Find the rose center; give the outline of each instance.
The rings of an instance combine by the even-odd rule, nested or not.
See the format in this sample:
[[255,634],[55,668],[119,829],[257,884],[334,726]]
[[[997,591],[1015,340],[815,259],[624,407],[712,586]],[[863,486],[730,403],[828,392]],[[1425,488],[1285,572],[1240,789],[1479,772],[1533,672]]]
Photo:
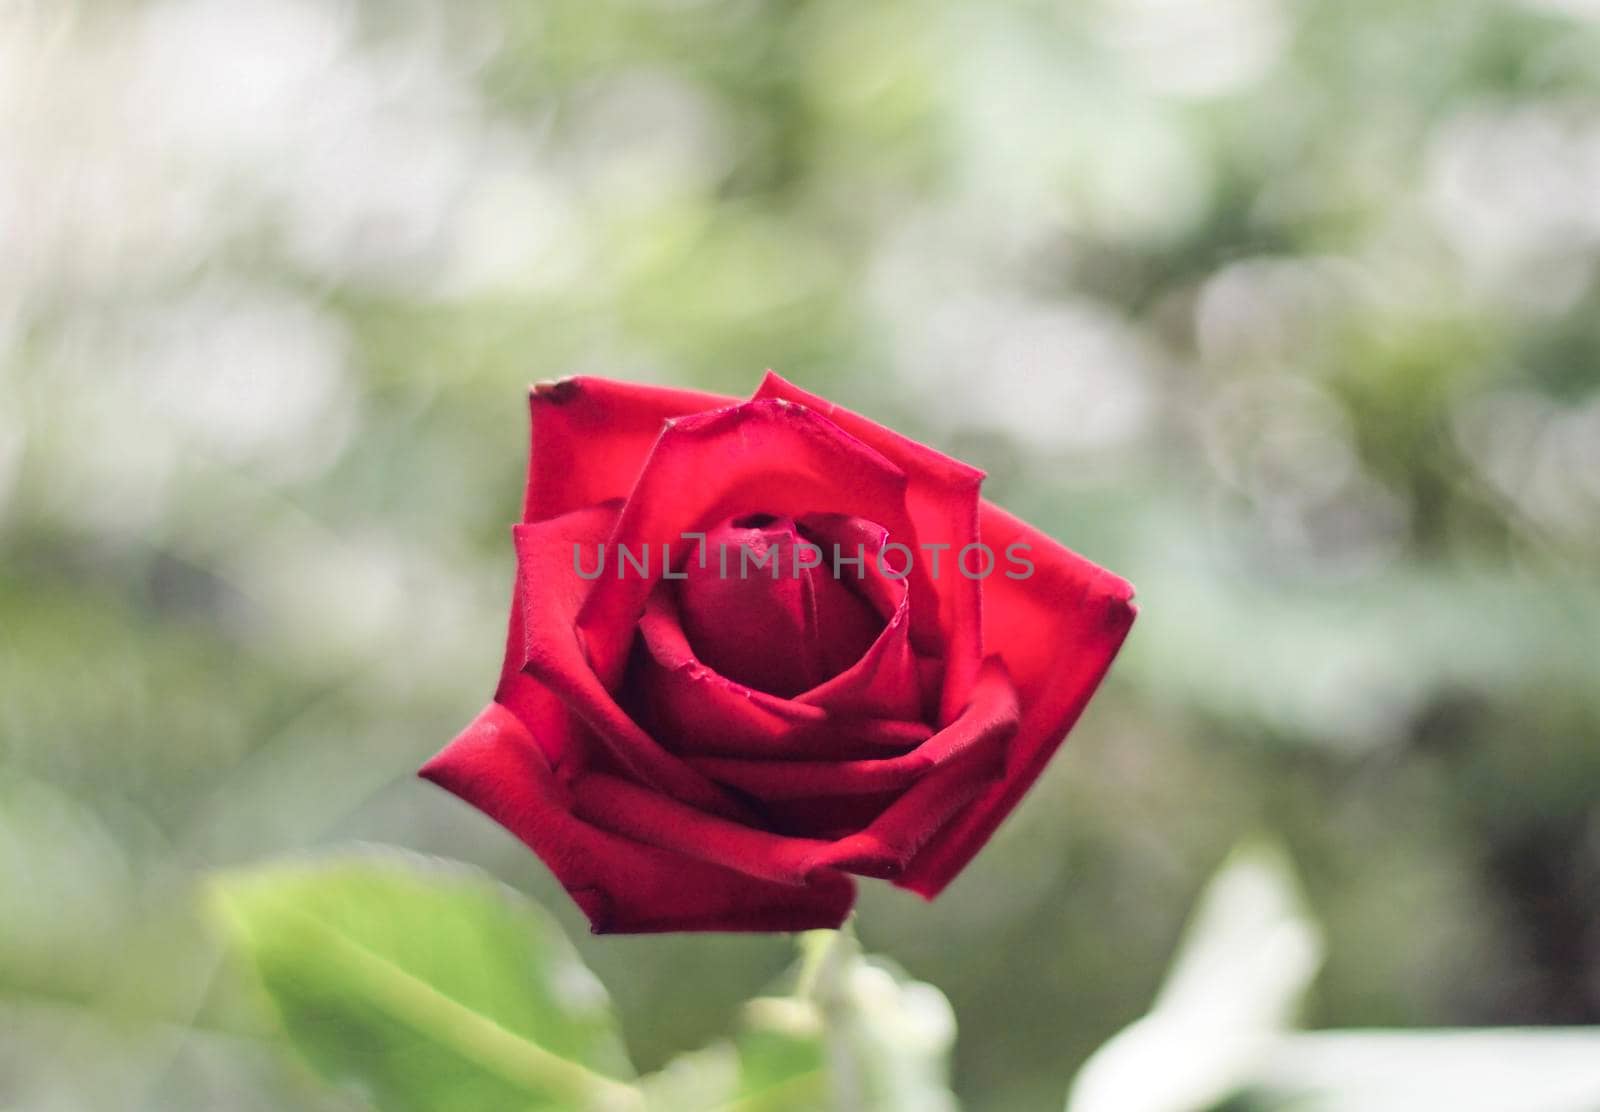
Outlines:
[[784,697],[798,695],[847,669],[864,654],[884,627],[884,618],[857,590],[857,566],[841,561],[836,568],[832,545],[814,536],[791,518],[758,513],[735,517],[707,532],[703,561],[692,552],[682,569],[687,577],[677,583],[682,627],[699,660],[723,675],[756,689]]

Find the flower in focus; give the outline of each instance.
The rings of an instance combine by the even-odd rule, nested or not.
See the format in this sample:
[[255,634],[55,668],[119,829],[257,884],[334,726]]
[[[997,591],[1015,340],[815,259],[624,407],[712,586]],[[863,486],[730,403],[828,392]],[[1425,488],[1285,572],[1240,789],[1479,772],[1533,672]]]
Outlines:
[[966,865],[1031,785],[1097,688],[1134,619],[1131,586],[979,497],[982,472],[768,375],[750,400],[582,377],[539,386],[531,393],[532,445],[523,518],[514,530],[517,570],[505,660],[494,700],[421,773],[505,825],[543,859],[600,932],[805,929],[838,925],[854,903],[853,875],[885,878],[932,899]]

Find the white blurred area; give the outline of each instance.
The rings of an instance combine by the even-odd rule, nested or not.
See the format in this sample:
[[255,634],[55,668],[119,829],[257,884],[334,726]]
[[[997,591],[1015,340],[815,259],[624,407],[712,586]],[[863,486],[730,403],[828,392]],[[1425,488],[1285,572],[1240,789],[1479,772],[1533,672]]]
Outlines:
[[[497,13],[487,5],[419,1],[369,6],[338,0],[187,0],[105,5],[9,1],[0,7],[0,374],[0,524],[10,497],[28,497],[27,512],[101,547],[165,546],[252,601],[252,619],[283,638],[314,638],[318,657],[334,646],[365,660],[410,622],[395,593],[442,559],[428,542],[386,530],[364,539],[296,507],[284,492],[314,481],[336,463],[362,429],[367,370],[336,298],[395,297],[426,303],[473,292],[506,276],[500,255],[554,234],[540,212],[559,209],[524,133],[498,125],[475,79],[498,45]],[[466,629],[471,611],[442,583],[427,590],[440,630]],[[521,224],[496,219],[515,197]]]
[[461,198],[478,173],[484,121],[470,72],[493,41],[466,52],[431,32],[450,10],[444,5],[406,4],[406,29],[375,43],[356,39],[356,5],[338,0],[171,0],[138,6],[11,3],[0,36],[5,178],[6,250],[26,265],[9,276],[35,298],[147,290],[217,258],[220,252],[269,230],[275,260],[328,278],[419,279],[447,246]]
[[1206,886],[1151,1010],[1099,1048],[1073,1081],[1066,1112],[1204,1112],[1233,1105],[1326,1112],[1406,1112],[1421,1109],[1497,1112],[1517,1107],[1548,1112],[1588,1112],[1600,1097],[1600,1027],[1562,1027],[1462,1030],[1363,1030],[1303,1032],[1296,1028],[1324,954],[1322,929],[1306,905],[1290,861],[1276,845],[1250,844],[1238,848]]
[[413,26],[375,45],[356,40],[354,4],[293,0],[176,0],[144,5],[7,4],[0,25],[0,252],[8,261],[0,280],[0,346],[30,344],[34,373],[58,379],[57,389],[11,384],[37,425],[57,433],[39,445],[41,470],[63,476],[62,510],[95,522],[146,524],[159,513],[174,454],[193,450],[230,464],[259,464],[269,476],[307,478],[333,461],[359,418],[343,327],[316,292],[331,283],[427,285],[452,251],[470,189],[484,177],[483,113],[467,68],[493,44],[447,52],[430,25],[447,19],[445,6],[406,5]]
[[1552,313],[1571,307],[1592,278],[1594,253],[1600,238],[1600,106],[1580,100],[1569,103],[1482,104],[1467,107],[1442,127],[1429,148],[1426,200],[1439,226],[1468,264],[1470,276],[1496,292]]

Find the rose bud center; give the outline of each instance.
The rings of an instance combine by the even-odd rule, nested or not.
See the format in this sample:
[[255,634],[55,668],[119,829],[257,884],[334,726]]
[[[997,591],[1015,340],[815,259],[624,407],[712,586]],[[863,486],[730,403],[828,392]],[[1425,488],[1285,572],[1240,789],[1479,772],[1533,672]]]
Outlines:
[[858,568],[842,562],[836,577],[832,544],[808,535],[806,528],[787,517],[753,514],[734,518],[707,532],[703,562],[692,549],[682,566],[686,578],[678,582],[680,617],[685,634],[701,662],[732,680],[781,697],[796,696],[847,669],[864,654],[884,627],[884,619],[858,590]]

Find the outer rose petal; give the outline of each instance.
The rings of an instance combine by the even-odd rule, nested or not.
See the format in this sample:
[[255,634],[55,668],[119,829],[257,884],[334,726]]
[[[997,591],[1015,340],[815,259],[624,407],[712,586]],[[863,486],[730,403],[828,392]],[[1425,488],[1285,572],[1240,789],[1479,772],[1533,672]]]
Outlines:
[[523,521],[535,522],[627,495],[666,420],[732,404],[737,399],[696,391],[583,377],[574,377],[534,386],[529,394],[532,437]]
[[[591,669],[574,621],[587,586],[576,570],[574,547],[597,546],[612,528],[617,512],[614,504],[604,504],[534,524],[517,525],[513,531],[518,557],[519,594],[522,601],[524,638],[521,655],[524,670],[559,697],[603,742],[608,756],[642,782],[713,813],[748,819],[750,813],[741,803],[650,737],[618,704]],[[585,754],[574,754],[572,763],[582,764]]]
[[1022,723],[1007,752],[1004,777],[927,845],[898,883],[931,898],[944,888],[978,851],[1037,778],[1092,696],[1125,638],[1136,613],[1131,585],[1000,509],[985,502],[981,523],[986,542],[999,553],[1016,540],[1029,543],[1036,572],[1020,581],[998,573],[985,581],[984,642],[1004,659],[1016,685],[1022,708]]
[[[946,667],[939,722],[947,722],[959,713],[969,697],[985,650],[980,634],[981,582],[962,576],[953,564],[961,548],[978,540],[979,493],[983,472],[797,387],[770,370],[753,397],[782,399],[814,408],[852,436],[869,445],[908,476],[906,502],[919,543],[950,545],[949,549],[939,553],[940,567],[933,584],[939,599],[939,623],[944,633]],[[915,553],[918,567],[931,561],[935,553],[919,551]]]
[[519,575],[515,581],[501,676],[495,691],[495,701],[509,709],[528,727],[545,757],[552,763],[560,763],[570,744],[573,732],[571,715],[559,697],[522,671],[526,638],[523,580]]
[[510,830],[541,858],[588,917],[595,932],[715,931],[796,930],[839,926],[854,901],[854,887],[849,878],[830,870],[816,872],[809,885],[775,884],[594,828],[571,813],[569,793],[559,784],[527,729],[506,707],[491,703],[465,731],[422,769],[421,775],[464,799]]
[[[1005,744],[1017,727],[1017,696],[1002,664],[994,657],[982,669],[971,704],[958,719],[924,745],[916,757],[896,761],[897,787],[903,787],[907,772],[921,774],[860,831],[834,840],[774,833],[712,816],[665,796],[604,774],[582,776],[573,786],[576,813],[596,826],[772,881],[794,884],[813,883],[820,871],[835,869],[878,877],[898,877],[924,844],[961,808],[992,784],[1003,768]],[[851,784],[849,766],[837,766],[841,774],[837,784],[823,785],[825,793],[812,801],[822,813],[832,808],[837,794],[883,786]],[[795,778],[816,783],[816,769],[795,764]]]

